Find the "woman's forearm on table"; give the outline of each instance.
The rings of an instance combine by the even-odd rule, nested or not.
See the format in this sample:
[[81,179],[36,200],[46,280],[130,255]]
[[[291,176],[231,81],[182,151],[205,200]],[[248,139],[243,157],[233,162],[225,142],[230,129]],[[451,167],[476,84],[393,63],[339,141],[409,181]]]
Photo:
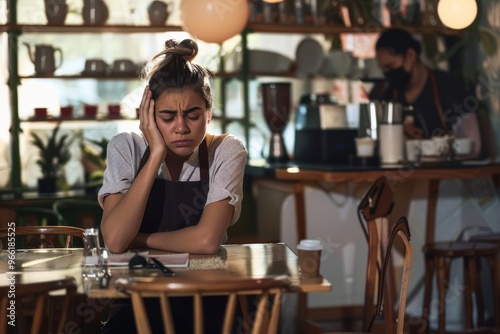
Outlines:
[[206,206],[202,216],[198,225],[184,228],[179,230],[168,232],[159,232],[151,234],[147,240],[147,247],[151,248],[169,251],[180,252],[186,252],[196,254],[213,254],[218,250],[231,221],[232,216],[234,212],[234,207],[229,204],[229,200],[217,201]]
[[127,193],[122,195],[120,194],[109,195],[104,201],[104,208],[103,217],[101,225],[104,241],[111,252],[118,253],[123,252],[131,243],[138,233],[143,217],[149,194],[157,172],[159,164],[151,160],[150,158],[136,178]]

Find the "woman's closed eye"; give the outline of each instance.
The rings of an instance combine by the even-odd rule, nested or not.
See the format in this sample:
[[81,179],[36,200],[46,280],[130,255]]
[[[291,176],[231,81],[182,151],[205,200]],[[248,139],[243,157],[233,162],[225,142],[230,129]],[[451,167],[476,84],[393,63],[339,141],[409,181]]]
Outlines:
[[[188,120],[198,120],[201,116],[201,114],[195,114],[190,113],[183,115],[184,116],[182,117]],[[174,120],[176,116],[174,115],[171,116],[161,117],[161,120],[167,123],[174,121]]]

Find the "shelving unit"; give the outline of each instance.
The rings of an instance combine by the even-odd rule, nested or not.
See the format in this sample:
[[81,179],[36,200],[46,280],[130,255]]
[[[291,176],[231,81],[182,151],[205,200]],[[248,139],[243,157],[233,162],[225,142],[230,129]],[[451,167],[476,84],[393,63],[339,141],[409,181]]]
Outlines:
[[[10,91],[11,116],[12,122],[11,127],[12,177],[11,175],[12,190],[15,196],[20,197],[22,193],[20,148],[19,137],[21,131],[20,122],[29,122],[92,121],[114,121],[119,119],[113,118],[104,118],[94,119],[76,118],[72,119],[62,118],[38,119],[20,120],[19,115],[18,87],[22,80],[33,79],[49,79],[72,80],[86,79],[105,80],[138,80],[139,74],[120,74],[92,75],[81,73],[62,75],[38,75],[20,76],[18,69],[18,37],[23,34],[53,34],[114,33],[118,34],[175,32],[182,31],[182,27],[173,25],[159,26],[136,26],[120,24],[109,24],[97,26],[85,25],[33,25],[17,24],[17,9],[15,0],[9,0],[9,15],[8,24],[0,25],[0,32],[9,34],[8,47],[9,80],[8,84]],[[236,79],[241,80],[243,87],[243,118],[230,118],[225,116],[224,105],[222,107],[222,116],[216,116],[212,118],[221,120],[223,128],[232,121],[240,122],[244,127],[247,144],[249,143],[250,131],[249,81],[260,76],[269,76],[285,78],[297,78],[296,72],[292,71],[281,73],[249,73],[248,35],[256,33],[301,34],[321,34],[330,36],[345,33],[377,33],[383,31],[383,27],[371,25],[347,27],[332,25],[298,25],[271,23],[262,23],[250,22],[241,34],[242,56],[242,66],[239,72],[224,72],[223,62],[221,62],[221,71],[215,75],[222,80],[222,88],[230,80]],[[415,33],[428,34],[438,34],[452,36],[459,36],[462,32],[441,27],[403,27]],[[221,90],[221,100],[225,101],[226,97],[224,89]],[[310,77],[305,79],[314,79]]]

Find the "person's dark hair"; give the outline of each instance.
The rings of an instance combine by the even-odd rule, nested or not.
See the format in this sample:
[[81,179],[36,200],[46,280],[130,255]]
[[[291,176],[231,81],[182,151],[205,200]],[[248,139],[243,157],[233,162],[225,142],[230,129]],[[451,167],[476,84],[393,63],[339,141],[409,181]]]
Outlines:
[[148,81],[148,84],[152,93],[152,98],[155,100],[164,92],[169,89],[176,90],[190,87],[200,92],[204,99],[207,109],[211,109],[213,104],[213,99],[210,81],[213,77],[213,74],[202,66],[192,62],[198,52],[198,46],[196,42],[190,39],[186,39],[180,42],[174,39],[170,39],[165,42],[165,49],[155,55],[149,63],[144,66],[141,76]]
[[387,30],[382,33],[376,43],[376,50],[383,49],[389,50],[391,52],[398,55],[404,55],[408,49],[413,49],[419,57],[421,50],[421,43],[414,38],[408,31],[401,29],[396,28],[392,28]]

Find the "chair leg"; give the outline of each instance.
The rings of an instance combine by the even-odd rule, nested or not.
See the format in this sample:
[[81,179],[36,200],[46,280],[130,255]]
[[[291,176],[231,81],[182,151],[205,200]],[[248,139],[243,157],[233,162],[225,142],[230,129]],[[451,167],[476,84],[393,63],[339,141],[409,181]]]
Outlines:
[[473,276],[474,280],[473,285],[475,293],[476,306],[477,310],[477,318],[476,327],[483,327],[485,322],[485,316],[484,318],[485,313],[484,300],[482,292],[481,278],[480,272],[482,271],[481,266],[481,257],[475,257],[473,263],[473,267],[471,272]]
[[500,329],[500,254],[496,255],[498,256],[492,257],[488,257],[487,260],[490,269],[493,288],[494,307],[495,313],[495,328]]
[[439,298],[438,307],[438,334],[445,334],[446,320],[446,294],[448,289],[449,283],[449,272],[450,262],[440,256],[438,259],[437,278],[438,294]]
[[474,257],[463,257],[463,264],[464,265],[463,272],[464,281],[465,289],[464,298],[465,316],[465,325],[468,330],[473,328],[473,324],[472,315],[473,311],[472,304],[472,297],[474,289],[475,283],[474,273],[475,267],[474,263],[475,259]]
[[434,259],[430,256],[425,256],[425,275],[424,290],[423,313],[423,319],[425,326],[425,333],[429,333],[429,326],[430,304],[432,292],[432,285],[434,273],[434,265],[435,267]]

